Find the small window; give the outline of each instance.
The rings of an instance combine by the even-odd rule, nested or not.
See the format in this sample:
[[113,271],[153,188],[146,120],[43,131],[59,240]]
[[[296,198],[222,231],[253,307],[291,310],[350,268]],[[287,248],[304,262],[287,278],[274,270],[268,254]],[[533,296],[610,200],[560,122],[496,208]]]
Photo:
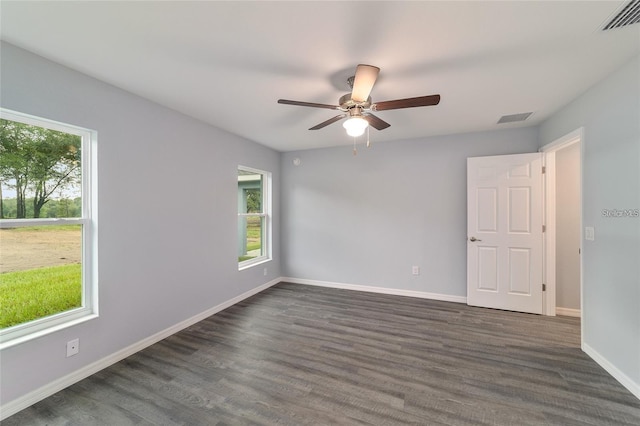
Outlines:
[[95,316],[97,309],[94,273],[94,224],[92,214],[95,197],[91,187],[92,145],[95,141],[95,132],[2,109],[0,119],[0,238],[2,246],[0,252],[0,346],[5,347],[45,333]]
[[267,172],[240,166],[238,170],[238,258],[239,270],[270,259],[270,190],[271,174]]

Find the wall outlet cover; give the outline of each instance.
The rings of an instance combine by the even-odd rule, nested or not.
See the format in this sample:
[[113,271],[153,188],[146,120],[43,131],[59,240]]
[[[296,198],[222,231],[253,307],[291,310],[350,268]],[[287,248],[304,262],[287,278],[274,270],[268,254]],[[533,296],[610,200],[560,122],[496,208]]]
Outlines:
[[79,353],[79,339],[77,338],[67,342],[66,349],[66,356],[69,357],[75,355]]

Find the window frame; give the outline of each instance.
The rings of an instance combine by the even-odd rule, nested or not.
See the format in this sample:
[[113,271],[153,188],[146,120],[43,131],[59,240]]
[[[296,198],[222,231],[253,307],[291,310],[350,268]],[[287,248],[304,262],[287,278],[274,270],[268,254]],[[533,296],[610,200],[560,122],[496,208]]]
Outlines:
[[[240,271],[272,260],[271,254],[272,226],[272,199],[271,194],[272,176],[271,172],[250,167],[239,165],[236,169],[236,187],[238,180],[238,171],[242,171],[262,175],[262,198],[261,203],[262,209],[262,213],[244,213],[238,212],[238,223],[241,218],[256,217],[260,217],[263,221],[264,225],[262,231],[262,255],[254,258],[238,262],[238,270]],[[241,244],[239,237],[235,244]]]
[[82,306],[52,315],[9,327],[0,330],[0,350],[12,346],[19,344],[98,317],[98,279],[97,256],[97,135],[96,131],[14,111],[0,107],[0,118],[71,134],[81,136],[81,184],[82,212],[80,218],[46,218],[0,219],[0,229],[21,227],[59,225],[82,225],[82,264],[81,268],[82,292]]

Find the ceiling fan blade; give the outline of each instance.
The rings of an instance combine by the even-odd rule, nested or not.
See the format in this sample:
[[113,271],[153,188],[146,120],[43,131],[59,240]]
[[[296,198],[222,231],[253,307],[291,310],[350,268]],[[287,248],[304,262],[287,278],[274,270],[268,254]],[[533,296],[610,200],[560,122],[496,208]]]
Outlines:
[[357,66],[354,80],[351,99],[355,102],[366,102],[378,76],[380,69],[374,66],[362,64]]
[[377,111],[378,111],[407,108],[427,106],[437,105],[440,101],[440,94],[435,95],[423,96],[418,97],[394,100],[389,101],[377,102],[373,105],[371,109]]
[[344,118],[346,116],[343,114],[339,115],[338,115],[319,124],[308,129],[311,130],[317,130],[325,127]]
[[302,106],[318,108],[333,109],[333,110],[337,109],[341,108],[340,107],[336,105],[332,105],[316,103],[296,101],[283,99],[279,99],[277,102],[280,104],[285,104],[289,105]]
[[372,114],[365,114],[367,115],[363,115],[363,118],[373,127],[378,130],[382,130],[387,128],[390,127],[390,124]]

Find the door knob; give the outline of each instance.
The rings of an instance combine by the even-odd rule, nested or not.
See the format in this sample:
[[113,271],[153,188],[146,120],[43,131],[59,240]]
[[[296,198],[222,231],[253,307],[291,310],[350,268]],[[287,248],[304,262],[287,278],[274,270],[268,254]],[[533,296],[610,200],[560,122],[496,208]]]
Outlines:
[[472,236],[469,240],[472,242],[481,241],[483,240],[480,239],[476,239],[476,238]]

